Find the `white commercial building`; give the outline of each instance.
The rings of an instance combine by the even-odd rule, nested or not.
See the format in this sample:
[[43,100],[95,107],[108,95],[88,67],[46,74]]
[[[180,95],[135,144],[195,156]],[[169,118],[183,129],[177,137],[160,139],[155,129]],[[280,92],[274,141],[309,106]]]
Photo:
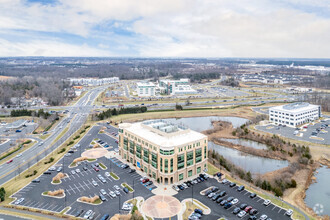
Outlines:
[[273,107],[269,108],[269,119],[271,123],[278,125],[286,125],[290,127],[294,127],[313,121],[318,118],[321,117],[321,108],[319,105],[315,105],[303,102],[298,102],[296,103],[291,103],[286,105],[278,106]]
[[137,92],[138,96],[155,96],[155,92],[156,88],[155,84],[151,82],[140,82],[138,83],[137,84]]
[[117,77],[112,77],[110,78],[69,78],[71,84],[74,85],[94,86],[102,85],[106,84],[110,84],[119,82],[119,78]]
[[181,94],[191,94],[196,93],[196,90],[192,89],[190,85],[189,84],[189,79],[171,80],[166,79],[164,80],[160,80],[159,83],[159,87],[161,87],[164,92],[168,95]]

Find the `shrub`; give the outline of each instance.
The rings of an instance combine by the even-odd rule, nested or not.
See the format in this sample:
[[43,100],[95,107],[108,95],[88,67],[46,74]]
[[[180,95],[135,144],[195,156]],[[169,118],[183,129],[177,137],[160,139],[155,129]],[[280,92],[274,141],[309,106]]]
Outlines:
[[74,141],[71,141],[66,145],[69,146],[71,145],[74,144]]

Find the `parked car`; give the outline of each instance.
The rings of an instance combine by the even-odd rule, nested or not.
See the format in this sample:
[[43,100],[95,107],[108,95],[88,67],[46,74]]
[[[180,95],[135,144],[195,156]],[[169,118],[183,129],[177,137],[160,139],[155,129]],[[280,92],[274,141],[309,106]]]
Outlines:
[[239,190],[239,192],[244,190],[246,188],[242,185],[238,187],[237,190],[238,192]]
[[291,216],[293,214],[293,210],[289,209],[288,209],[285,214],[288,216]]
[[199,214],[202,215],[203,215],[203,211],[200,209],[195,209],[194,212]]
[[254,209],[254,208],[250,210],[249,213],[251,215],[256,215],[258,213],[257,209]]
[[123,191],[126,193],[130,192],[129,191],[127,187],[123,187]]
[[94,186],[98,186],[98,183],[97,182],[93,180],[92,183]]
[[252,206],[248,206],[243,210],[248,213],[252,208]]
[[237,214],[241,211],[241,209],[237,207],[235,208],[234,209],[232,213],[236,215]]
[[245,211],[240,211],[237,216],[240,218],[244,217],[246,213]]
[[229,186],[232,187],[236,186],[236,183],[232,182],[232,184],[231,182]]
[[102,195],[107,195],[107,192],[103,189],[100,190],[100,191]]
[[265,200],[263,204],[263,205],[267,206],[272,203],[271,202],[270,200]]
[[230,202],[235,198],[233,197],[228,197],[226,200],[229,202]]
[[223,206],[227,203],[227,200],[224,200],[220,202],[220,205]]
[[61,166],[57,168],[57,172],[61,172],[62,171],[62,167]]
[[240,209],[243,210],[248,206],[248,205],[244,203],[240,205]]
[[108,220],[110,216],[108,215],[110,214],[105,214],[105,216],[104,214],[100,220]]
[[256,196],[256,194],[255,193],[251,193],[250,196],[250,198],[255,198]]
[[32,183],[40,183],[40,180],[39,179],[36,179],[32,180]]
[[260,216],[259,220],[266,220],[268,216],[264,214]]
[[81,209],[77,211],[74,216],[77,217],[79,217],[84,211],[85,210]]
[[231,202],[233,205],[238,203],[240,201],[236,198],[231,201]]
[[83,217],[85,219],[87,219],[92,215],[93,211],[92,210],[88,210]]
[[106,199],[104,195],[100,194],[99,197],[102,201],[106,201]]
[[227,209],[231,207],[232,205],[232,203],[228,202],[226,204],[225,202],[224,208]]

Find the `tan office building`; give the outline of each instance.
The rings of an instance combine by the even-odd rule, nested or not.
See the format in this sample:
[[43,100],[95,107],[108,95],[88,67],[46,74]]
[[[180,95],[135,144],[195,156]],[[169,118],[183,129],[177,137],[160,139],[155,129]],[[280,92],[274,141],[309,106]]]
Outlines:
[[148,121],[133,123],[123,123],[119,125],[119,153],[121,157],[135,166],[159,183],[168,184],[174,183],[183,180],[200,173],[207,168],[207,161],[208,143],[207,136],[179,125],[171,124],[164,120],[148,120]]

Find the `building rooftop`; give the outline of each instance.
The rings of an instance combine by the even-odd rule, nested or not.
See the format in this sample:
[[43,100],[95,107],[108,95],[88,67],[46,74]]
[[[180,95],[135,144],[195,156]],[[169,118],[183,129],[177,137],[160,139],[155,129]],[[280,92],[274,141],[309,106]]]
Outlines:
[[137,84],[138,88],[140,86],[155,86],[155,84],[151,82],[138,82]]
[[159,120],[150,120],[142,122],[132,123],[124,123],[119,125],[120,128],[125,129],[129,132],[134,134],[150,142],[163,148],[172,149],[177,146],[184,146],[188,143],[195,142],[193,141],[198,141],[202,139],[207,137],[203,134],[192,130],[181,125],[173,124],[165,120],[157,119]]
[[293,111],[304,111],[309,110],[313,108],[318,107],[318,105],[315,105],[304,102],[295,102],[297,103],[292,103],[284,105],[272,107],[270,109],[274,110],[278,110]]

